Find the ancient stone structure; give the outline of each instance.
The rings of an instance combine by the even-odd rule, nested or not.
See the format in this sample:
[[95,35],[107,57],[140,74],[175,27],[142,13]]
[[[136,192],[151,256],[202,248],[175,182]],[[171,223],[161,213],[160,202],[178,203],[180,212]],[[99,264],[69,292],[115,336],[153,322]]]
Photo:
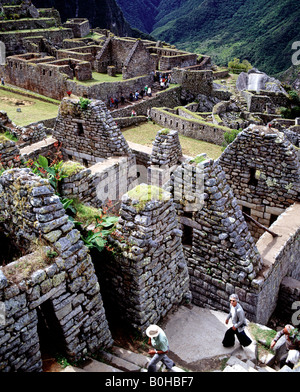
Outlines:
[[[279,132],[275,129],[256,126],[258,127],[250,127],[241,132],[235,140],[226,149],[218,161],[226,174],[226,179],[243,211],[264,226],[269,227],[284,210],[290,205],[299,200],[300,190],[300,167],[297,152],[293,145],[285,138],[284,134]],[[250,221],[249,226],[252,234],[257,240],[264,230]]]
[[69,28],[71,28],[73,30],[74,38],[80,38],[84,37],[90,33],[90,27],[88,19],[84,18],[72,18],[74,19],[69,19],[64,23],[64,27]]
[[[282,279],[287,275],[299,280],[299,223],[290,217],[298,215],[299,203],[291,206],[279,218],[278,226],[274,222],[272,229],[278,232],[278,238],[274,239],[271,234],[265,233],[260,239],[256,246],[234,193],[227,182],[225,173],[219,163],[200,156],[191,161],[186,161],[174,171],[170,183],[166,185],[173,195],[183,232],[183,237],[182,241],[190,275],[190,287],[194,303],[200,306],[205,306],[226,311],[228,307],[228,296],[233,292],[237,293],[249,319],[263,324],[267,322],[275,309]],[[274,252],[270,252],[273,246]],[[264,236],[268,236],[266,241]]]
[[176,212],[169,193],[164,191],[160,188],[141,184],[133,189],[123,196],[120,212],[120,216],[116,234],[112,240],[112,245],[116,252],[121,251],[121,255],[117,255],[112,259],[101,262],[102,276],[105,281],[104,285],[106,293],[114,305],[115,312],[130,325],[136,329],[143,331],[151,324],[156,323],[175,305],[190,298],[188,273],[181,242],[181,235],[176,218]]
[[163,165],[171,167],[177,164],[182,155],[182,151],[181,146],[179,141],[178,132],[173,130],[160,130],[156,136],[155,140],[153,143],[151,158],[150,163],[152,165],[164,166]]
[[193,302],[198,305],[221,309],[225,310],[228,305],[228,297],[231,292],[239,291],[244,293],[244,299],[247,304],[247,310],[254,318],[256,311],[253,303],[254,291],[251,287],[252,282],[261,267],[261,259],[233,193],[226,181],[225,174],[220,166],[211,160],[200,157],[200,163],[186,161],[175,171],[172,177],[171,186],[180,220],[183,226],[183,243],[191,280],[190,285],[193,296]]
[[89,101],[88,105],[85,109],[80,106],[80,100],[64,98],[61,103],[56,123],[53,131],[53,135],[58,141],[62,143],[62,152],[70,159],[74,159],[87,165],[102,161],[107,158],[113,156],[126,156],[130,155],[130,150],[127,143],[120,130],[117,126],[104,103],[98,100]]
[[151,110],[151,118],[161,126],[176,130],[181,134],[185,136],[215,144],[223,145],[224,141],[224,133],[231,130],[230,128],[209,122],[199,116],[192,116],[188,111],[183,108],[170,109],[165,107],[162,108],[158,107],[153,107]]
[[[42,367],[39,336],[40,314],[57,332],[53,342],[59,342],[60,349],[71,359],[76,360],[103,347],[113,345],[103,306],[99,285],[89,253],[80,238],[80,234],[69,220],[60,201],[47,181],[36,176],[28,169],[11,169],[2,175],[0,181],[0,206],[1,228],[17,244],[29,250],[32,245],[36,244],[38,250],[12,263],[0,268],[0,299],[5,305],[5,324],[0,326],[1,351],[0,356],[0,371],[41,371]],[[26,273],[29,264],[33,268]]]

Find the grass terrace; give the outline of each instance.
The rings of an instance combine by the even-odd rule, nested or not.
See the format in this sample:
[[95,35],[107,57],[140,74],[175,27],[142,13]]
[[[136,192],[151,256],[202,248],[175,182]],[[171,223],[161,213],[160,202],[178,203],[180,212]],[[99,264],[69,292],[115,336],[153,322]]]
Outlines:
[[78,84],[85,85],[85,86],[89,86],[101,83],[105,83],[109,82],[110,83],[115,82],[119,82],[123,80],[123,78],[122,74],[115,74],[117,75],[113,77],[108,75],[109,74],[94,72],[92,72],[92,79],[84,81],[73,80]]
[[[157,124],[153,124],[153,122],[147,122],[135,127],[125,128],[121,131],[127,141],[151,147],[154,140],[158,131],[162,129],[162,126]],[[184,136],[179,134],[179,138],[181,145],[183,154],[194,157],[195,156],[202,153],[206,153],[209,158],[216,159],[221,155],[222,151],[222,147],[214,144],[201,141]]]
[[[0,110],[5,111],[13,122],[17,125],[24,126],[36,122],[57,117],[59,105],[59,101],[44,98],[44,97],[39,98],[38,94],[27,94],[23,95],[21,91],[16,90],[10,88],[2,87],[0,89]],[[18,108],[22,111],[17,111]]]

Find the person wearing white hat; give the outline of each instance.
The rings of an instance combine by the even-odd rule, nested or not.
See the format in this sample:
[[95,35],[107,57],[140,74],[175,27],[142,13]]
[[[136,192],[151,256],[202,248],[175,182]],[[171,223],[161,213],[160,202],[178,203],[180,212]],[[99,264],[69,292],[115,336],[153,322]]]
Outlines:
[[300,361],[300,334],[298,331],[298,329],[287,323],[283,329],[278,332],[274,338],[271,343],[271,349],[273,349],[277,341],[283,336],[285,336],[286,353],[280,358],[280,368],[286,365],[292,368]]
[[153,356],[148,366],[148,372],[157,372],[156,365],[159,361],[163,362],[168,370],[172,372],[172,368],[176,364],[166,355],[169,350],[169,345],[168,340],[163,330],[159,326],[155,325],[151,325],[146,329],[146,334],[149,338],[148,345],[152,345],[153,349],[150,349],[148,353]]

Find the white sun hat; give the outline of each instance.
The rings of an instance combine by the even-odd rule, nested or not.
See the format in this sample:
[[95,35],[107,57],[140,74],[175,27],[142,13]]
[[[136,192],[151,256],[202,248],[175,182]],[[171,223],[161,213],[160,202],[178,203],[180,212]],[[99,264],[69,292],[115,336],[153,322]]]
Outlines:
[[151,338],[152,337],[157,337],[159,335],[160,331],[160,327],[156,325],[150,325],[146,330],[146,335]]

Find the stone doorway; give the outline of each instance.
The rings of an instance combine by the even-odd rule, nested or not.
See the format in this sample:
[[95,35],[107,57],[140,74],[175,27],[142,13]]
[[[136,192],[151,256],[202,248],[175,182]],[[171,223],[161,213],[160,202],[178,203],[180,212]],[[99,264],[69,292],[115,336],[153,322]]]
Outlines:
[[64,356],[66,353],[65,343],[62,330],[57,318],[55,315],[53,307],[51,300],[47,300],[36,308],[38,321],[37,330],[39,341],[41,356],[43,363],[43,368],[47,366],[47,362],[52,360],[60,356]]

